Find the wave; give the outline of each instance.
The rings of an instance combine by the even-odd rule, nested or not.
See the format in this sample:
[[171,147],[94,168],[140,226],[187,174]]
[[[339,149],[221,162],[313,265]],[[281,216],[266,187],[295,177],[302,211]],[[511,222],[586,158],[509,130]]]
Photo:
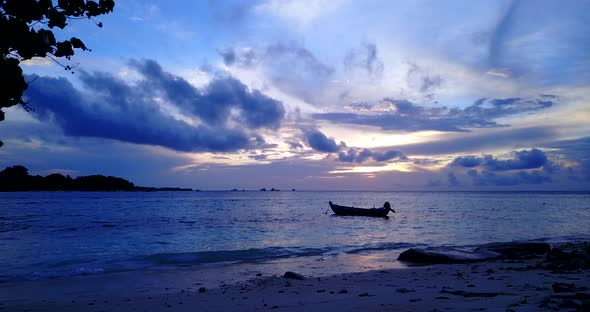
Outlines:
[[143,261],[157,265],[191,266],[201,264],[236,262],[252,262],[265,261],[283,258],[317,256],[325,254],[333,250],[333,248],[281,247],[269,247],[265,248],[254,248],[242,250],[232,250],[210,251],[172,253],[159,253],[137,258],[135,260]]
[[384,251],[393,250],[404,249],[422,246],[426,246],[426,244],[402,243],[384,243],[367,245],[362,247],[346,251],[347,254],[356,254],[369,252]]
[[[234,250],[159,253],[137,256],[106,259],[92,258],[80,258],[64,259],[51,263],[37,263],[26,269],[30,273],[20,272],[22,274],[0,275],[0,282],[19,280],[33,280],[119,272],[143,270],[152,270],[182,268],[203,268],[212,266],[245,263],[267,262],[280,259],[322,256],[332,256],[340,254],[351,254],[374,253],[404,250],[409,248],[429,246],[429,244],[400,242],[367,244],[358,246],[351,245],[334,247],[271,247]],[[544,237],[527,241],[545,241],[551,244],[579,241],[590,241],[590,235],[572,235],[574,236]]]
[[67,259],[49,263],[38,263],[34,265],[36,272],[30,273],[7,275],[0,275],[0,281],[49,279],[54,278],[131,271],[156,269],[193,268],[232,264],[264,262],[288,258],[295,258],[334,255],[343,253],[352,254],[410,248],[418,245],[409,243],[386,243],[360,246],[320,247],[277,247],[255,248],[234,250],[159,253],[125,258],[118,258],[102,261],[98,259]]

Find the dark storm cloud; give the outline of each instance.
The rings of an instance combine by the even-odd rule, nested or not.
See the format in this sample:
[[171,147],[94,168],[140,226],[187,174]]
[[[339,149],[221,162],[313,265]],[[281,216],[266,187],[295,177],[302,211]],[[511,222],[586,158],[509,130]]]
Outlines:
[[348,69],[352,69],[359,68],[366,72],[369,77],[375,78],[379,78],[383,75],[384,65],[378,54],[377,47],[375,43],[365,43],[362,47],[358,49],[354,49],[348,52],[344,60],[344,64]]
[[338,152],[338,160],[342,162],[357,163],[361,163],[367,160],[372,159],[377,162],[385,162],[395,159],[404,161],[408,158],[401,152],[394,149],[382,150],[384,151],[357,148],[353,147],[347,149],[345,142],[336,143],[335,139],[329,138],[323,133],[317,129],[313,128],[311,129],[303,129],[303,139],[312,149],[319,152],[330,153]]
[[383,162],[388,161],[394,159],[403,160],[407,160],[407,157],[401,152],[397,150],[391,149],[384,151],[385,152],[374,151],[367,149],[350,148],[348,151],[340,151],[338,155],[338,160],[345,162],[349,162],[362,163],[370,158],[377,162]]
[[[249,130],[262,127],[277,128],[284,115],[284,109],[281,103],[267,97],[255,90],[250,92],[243,84],[231,77],[214,80],[202,91],[196,89],[183,79],[163,71],[159,65],[153,61],[133,62],[133,66],[137,67],[145,78],[133,86],[107,73],[80,73],[80,80],[86,92],[79,91],[65,78],[38,77],[29,87],[26,93],[27,100],[31,102],[35,109],[34,114],[42,119],[51,119],[62,128],[66,135],[82,137],[99,137],[140,144],[158,145],[180,151],[217,151],[221,152],[255,148],[264,146],[264,139]],[[163,99],[170,104],[189,112],[202,121],[200,125],[192,125],[162,112],[162,108],[156,98]],[[241,127],[231,127],[227,125],[229,118],[227,114],[230,108],[237,110],[237,121],[241,123]]]
[[547,163],[547,158],[544,152],[538,149],[534,148],[530,150],[524,150],[515,152],[515,158],[506,160],[500,160],[489,155],[484,157],[484,166],[490,170],[495,171],[517,170],[524,169],[532,169],[541,167]]
[[[522,99],[518,98],[500,99],[489,99],[483,98],[476,101],[471,105],[462,109],[458,108],[436,107],[423,107],[406,100],[397,100],[389,98],[385,98],[376,105],[365,104],[368,112],[358,113],[328,113],[314,114],[313,118],[343,124],[365,125],[378,127],[384,130],[392,130],[415,131],[430,130],[456,132],[467,132],[471,128],[492,128],[509,126],[504,124],[498,124],[495,119],[543,110],[554,105],[553,101],[546,99]],[[378,107],[381,111],[384,106],[389,107],[388,112],[376,112]]]
[[316,129],[305,129],[303,131],[305,142],[314,150],[321,152],[331,153],[336,152],[340,149],[333,138],[329,138],[324,134],[320,131]]
[[473,169],[470,169],[468,174],[471,178],[474,185],[479,186],[485,186],[489,185],[500,186],[509,186],[523,184],[543,184],[552,182],[551,178],[542,172],[536,171],[531,172],[521,171],[514,173],[506,173],[500,174],[488,171],[484,171],[480,173]]
[[140,83],[144,88],[144,92],[148,93],[160,92],[168,98],[174,104],[210,124],[219,125],[226,122],[231,109],[238,109],[240,113],[238,119],[248,127],[254,129],[263,127],[270,128],[278,128],[285,114],[285,110],[282,103],[266,96],[257,90],[250,90],[240,81],[232,77],[225,77],[216,79],[210,82],[202,91],[195,88],[182,78],[163,71],[160,65],[150,59],[142,61],[133,61],[129,63],[144,76],[145,80]]
[[461,157],[458,157],[453,160],[451,164],[451,166],[456,166],[470,168],[475,167],[480,165],[482,161],[482,158],[474,156],[465,156]]
[[540,168],[549,163],[548,162],[547,157],[545,153],[539,149],[533,148],[534,149],[514,152],[514,158],[505,160],[498,159],[491,155],[485,155],[482,157],[469,156],[456,158],[452,161],[451,166],[454,166],[470,168],[480,166],[490,171],[500,171],[519,170]]

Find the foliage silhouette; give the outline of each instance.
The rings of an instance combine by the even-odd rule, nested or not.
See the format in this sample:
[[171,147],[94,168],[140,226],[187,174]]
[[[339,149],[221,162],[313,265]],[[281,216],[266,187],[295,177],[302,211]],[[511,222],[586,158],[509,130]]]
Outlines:
[[122,178],[116,177],[99,175],[81,176],[74,179],[68,175],[67,176],[57,173],[43,177],[38,175],[34,176],[29,175],[27,167],[16,165],[17,166],[8,167],[0,172],[0,192],[25,191],[187,191],[192,189],[164,187],[166,188],[138,187],[133,183]]
[[[31,110],[22,97],[28,86],[19,63],[37,57],[47,57],[64,67],[65,70],[70,70],[77,66],[63,65],[56,60],[56,58],[64,57],[69,60],[76,50],[89,50],[80,39],[73,37],[68,40],[57,41],[53,32],[55,28],[63,29],[67,26],[69,21],[77,19],[89,19],[101,28],[103,23],[94,21],[94,17],[112,12],[115,5],[114,0],[56,0],[40,0],[0,0],[0,73],[1,77],[0,88],[0,121],[4,120],[5,114],[2,109],[21,104],[26,110]],[[4,145],[0,140],[0,146]]]

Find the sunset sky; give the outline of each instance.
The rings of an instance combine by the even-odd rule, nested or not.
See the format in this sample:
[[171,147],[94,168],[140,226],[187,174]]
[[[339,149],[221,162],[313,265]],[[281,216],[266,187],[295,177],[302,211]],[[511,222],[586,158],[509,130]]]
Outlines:
[[144,186],[176,186],[216,190],[265,188],[323,190],[590,190],[590,1],[349,1],[345,0],[243,1],[166,1],[118,0],[114,12],[96,19],[105,25],[101,29],[88,20],[74,20],[66,30],[57,32],[61,38],[80,37],[93,52],[78,52],[68,64],[79,64],[72,74],[48,59],[34,59],[23,66],[28,80],[34,80],[25,95],[34,111],[29,113],[17,107],[6,111],[6,120],[0,123],[0,166],[25,165],[33,175],[57,172],[74,176],[96,174],[120,176]]

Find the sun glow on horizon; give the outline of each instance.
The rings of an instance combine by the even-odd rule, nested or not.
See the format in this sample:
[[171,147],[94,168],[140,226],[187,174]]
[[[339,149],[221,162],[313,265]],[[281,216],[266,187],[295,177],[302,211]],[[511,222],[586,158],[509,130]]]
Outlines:
[[335,170],[329,171],[330,174],[335,174],[358,173],[375,173],[391,171],[410,172],[414,171],[409,163],[390,163],[383,166],[367,166],[345,167],[340,167]]

